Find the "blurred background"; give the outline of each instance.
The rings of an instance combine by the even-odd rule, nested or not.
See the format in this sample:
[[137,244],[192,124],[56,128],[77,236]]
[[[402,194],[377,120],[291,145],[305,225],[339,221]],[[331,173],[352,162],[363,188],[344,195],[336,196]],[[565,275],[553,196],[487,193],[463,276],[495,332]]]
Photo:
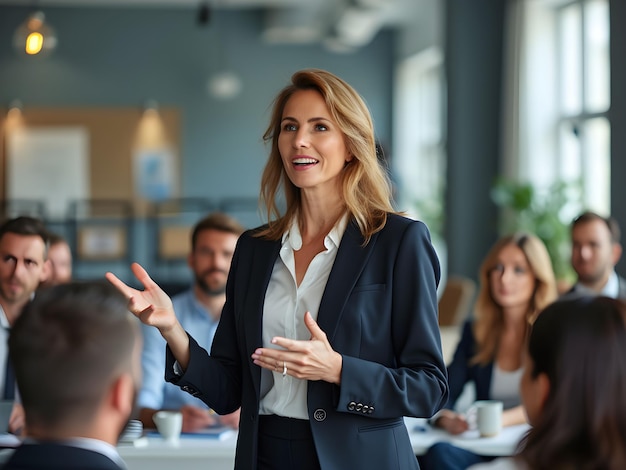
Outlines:
[[428,223],[446,274],[476,278],[479,263],[499,234],[523,227],[536,233],[547,242],[559,277],[569,277],[568,223],[583,208],[611,215],[626,227],[626,158],[625,37],[619,26],[626,18],[626,4],[621,0],[175,0],[0,0],[0,219],[26,213],[39,216],[73,243],[75,277],[98,277],[108,269],[127,279],[129,261],[141,261],[158,280],[183,283],[190,278],[183,259],[188,247],[188,228],[206,212],[223,209],[251,228],[265,221],[257,209],[260,176],[268,151],[262,140],[273,97],[297,69],[324,68],[344,78],[363,95],[374,117],[377,137],[394,186],[397,208]]

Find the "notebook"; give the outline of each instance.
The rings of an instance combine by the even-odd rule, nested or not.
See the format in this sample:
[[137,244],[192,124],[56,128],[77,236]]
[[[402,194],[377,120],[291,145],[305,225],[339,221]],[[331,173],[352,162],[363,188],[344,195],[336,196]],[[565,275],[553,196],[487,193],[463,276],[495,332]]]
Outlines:
[[[185,432],[181,433],[181,438],[203,438],[219,440],[225,440],[237,434],[237,431],[230,427],[217,425],[190,432]],[[150,430],[145,434],[150,437],[158,437],[161,435],[155,430]]]

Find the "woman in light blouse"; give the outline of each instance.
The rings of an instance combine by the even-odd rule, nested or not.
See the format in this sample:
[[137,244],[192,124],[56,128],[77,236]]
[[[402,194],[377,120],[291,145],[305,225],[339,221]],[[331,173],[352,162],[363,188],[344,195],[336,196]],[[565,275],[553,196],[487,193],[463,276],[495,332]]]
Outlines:
[[[418,469],[402,416],[431,417],[447,399],[447,384],[438,328],[436,288],[440,277],[439,264],[425,224],[397,215],[392,208],[389,181],[377,157],[372,120],[364,101],[353,88],[330,72],[314,69],[297,72],[275,100],[270,124],[264,136],[272,148],[261,181],[261,198],[267,210],[269,224],[241,235],[231,265],[224,308],[209,357],[182,329],[166,295],[137,263],[131,269],[145,288],[142,292],[129,287],[109,272],[106,277],[130,298],[130,308],[143,322],[157,327],[168,343],[166,379],[204,400],[217,413],[228,413],[242,406],[235,469]],[[279,198],[285,202],[286,210],[279,211]]]
[[[479,275],[481,286],[475,303],[473,318],[464,325],[460,341],[448,369],[450,392],[448,404],[431,421],[451,434],[459,434],[469,429],[468,416],[453,409],[467,382],[474,384],[476,400],[494,399],[502,401],[504,405],[502,420],[505,427],[526,422],[518,387],[522,372],[523,351],[530,327],[539,311],[557,298],[556,282],[548,252],[542,241],[534,235],[526,233],[517,233],[500,238],[492,247],[481,265]],[[419,459],[426,470],[457,470],[488,459],[447,443],[438,443]]]

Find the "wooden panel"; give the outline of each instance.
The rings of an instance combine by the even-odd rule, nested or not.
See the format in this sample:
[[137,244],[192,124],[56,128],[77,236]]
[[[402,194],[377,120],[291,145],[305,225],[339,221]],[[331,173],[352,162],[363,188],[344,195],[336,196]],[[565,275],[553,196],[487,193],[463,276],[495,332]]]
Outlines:
[[[129,199],[136,203],[138,211],[142,213],[145,205],[136,194],[132,172],[133,164],[133,152],[142,138],[145,145],[145,136],[140,135],[140,123],[144,111],[138,107],[134,108],[35,108],[25,107],[22,113],[21,122],[17,124],[7,119],[7,109],[0,109],[0,183],[0,199],[6,198],[6,145],[5,136],[10,126],[23,125],[28,127],[43,126],[49,127],[60,126],[84,126],[89,130],[90,174],[89,186],[91,191],[90,199]],[[159,135],[152,138],[152,143],[168,142],[176,157],[177,178],[174,191],[179,192],[180,184],[180,112],[173,108],[160,108],[158,112],[162,126],[158,131]]]

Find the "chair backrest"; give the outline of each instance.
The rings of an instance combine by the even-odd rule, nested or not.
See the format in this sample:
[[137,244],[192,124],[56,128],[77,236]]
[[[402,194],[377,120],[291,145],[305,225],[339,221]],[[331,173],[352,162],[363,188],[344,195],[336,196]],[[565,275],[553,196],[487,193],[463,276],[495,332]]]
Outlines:
[[476,289],[476,283],[471,279],[461,276],[452,276],[447,279],[445,287],[438,304],[439,312],[439,326],[452,326],[460,324],[468,314]]

